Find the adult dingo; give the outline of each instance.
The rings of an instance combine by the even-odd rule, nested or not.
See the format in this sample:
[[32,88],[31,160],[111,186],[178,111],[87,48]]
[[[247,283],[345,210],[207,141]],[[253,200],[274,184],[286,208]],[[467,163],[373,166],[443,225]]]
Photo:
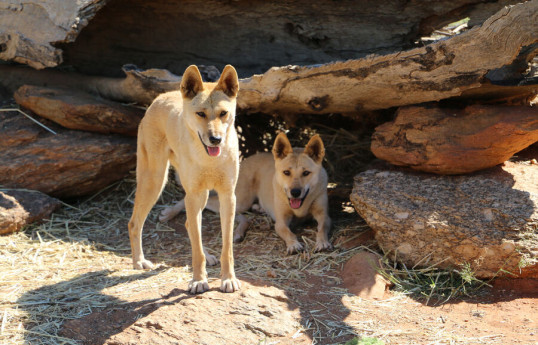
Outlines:
[[189,285],[189,293],[201,293],[208,290],[206,259],[201,239],[201,215],[208,198],[209,191],[214,190],[218,193],[219,207],[223,241],[221,257],[221,291],[226,292],[234,292],[240,288],[240,282],[236,278],[234,270],[233,247],[233,229],[236,205],[235,190],[239,168],[239,158],[238,139],[234,124],[236,109],[236,99],[239,87],[238,77],[235,69],[229,65],[225,67],[219,80],[215,83],[204,83],[197,67],[191,64],[186,70],[182,78],[180,90],[166,93],[157,97],[148,109],[139,127],[138,134],[136,180],[137,184],[133,213],[128,225],[134,268],[139,269],[152,268],[152,263],[144,258],[141,233],[147,215],[157,200],[166,182],[169,163],[173,166],[181,179],[185,194],[184,202],[187,215],[186,225],[192,249],[192,260],[193,278]]

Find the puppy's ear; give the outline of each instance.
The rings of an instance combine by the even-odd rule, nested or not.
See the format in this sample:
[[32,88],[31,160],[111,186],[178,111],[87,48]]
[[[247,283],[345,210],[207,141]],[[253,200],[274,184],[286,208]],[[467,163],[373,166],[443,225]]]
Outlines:
[[280,132],[276,138],[273,147],[272,152],[275,159],[276,160],[283,159],[287,156],[293,152],[292,146],[291,145],[285,133],[281,132]]
[[324,145],[321,138],[318,134],[315,134],[309,141],[304,150],[305,155],[306,154],[314,160],[317,164],[321,164],[322,161],[325,155],[325,150]]
[[217,91],[221,91],[231,98],[235,98],[239,90],[239,86],[238,77],[237,73],[234,67],[230,65],[226,65],[220,77],[214,90]]
[[195,97],[199,92],[203,90],[203,83],[201,75],[198,69],[195,65],[190,65],[185,71],[182,77],[180,88],[182,94],[184,98],[191,99]]

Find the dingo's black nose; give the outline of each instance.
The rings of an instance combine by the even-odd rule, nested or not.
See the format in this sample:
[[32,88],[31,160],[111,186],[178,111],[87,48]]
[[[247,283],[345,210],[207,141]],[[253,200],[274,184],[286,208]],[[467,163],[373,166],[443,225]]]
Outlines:
[[219,143],[223,140],[222,139],[221,137],[217,137],[211,136],[210,135],[209,140],[212,145],[216,145],[221,144]]
[[290,194],[293,196],[291,197],[298,198],[301,194],[301,189],[292,189],[290,192]]

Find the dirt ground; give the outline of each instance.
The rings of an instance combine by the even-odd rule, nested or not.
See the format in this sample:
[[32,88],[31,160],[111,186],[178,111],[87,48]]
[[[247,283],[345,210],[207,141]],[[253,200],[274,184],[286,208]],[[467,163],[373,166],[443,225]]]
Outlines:
[[[483,288],[470,297],[454,298],[443,304],[426,303],[423,297],[400,291],[387,291],[383,300],[366,300],[349,293],[343,283],[342,268],[349,259],[364,251],[381,253],[373,242],[369,228],[353,209],[349,201],[351,184],[332,183],[330,190],[330,214],[333,221],[332,242],[336,245],[333,251],[318,253],[311,252],[315,241],[315,222],[308,222],[296,228],[307,249],[305,253],[286,256],[284,243],[274,232],[272,222],[264,215],[250,214],[253,223],[244,241],[234,246],[236,273],[243,284],[240,291],[228,295],[219,291],[219,266],[208,268],[211,290],[201,295],[190,295],[186,291],[190,278],[190,247],[184,224],[184,212],[166,224],[159,223],[156,218],[163,207],[180,197],[181,191],[170,183],[146,222],[143,239],[146,256],[158,265],[151,271],[133,271],[127,230],[134,194],[134,180],[132,176],[89,198],[69,202],[48,221],[0,239],[0,344],[212,344],[344,344],[348,341],[373,338],[386,344],[538,344],[538,293],[535,281],[514,281]],[[219,217],[206,210],[203,217],[203,239],[211,254],[219,256],[221,243]],[[335,138],[344,138],[345,145],[324,138],[329,150],[339,151],[340,159],[329,157],[332,167],[358,164],[340,151],[344,148],[361,149],[363,142],[350,145],[345,132],[334,133]],[[344,176],[339,180],[352,181],[352,176]]]

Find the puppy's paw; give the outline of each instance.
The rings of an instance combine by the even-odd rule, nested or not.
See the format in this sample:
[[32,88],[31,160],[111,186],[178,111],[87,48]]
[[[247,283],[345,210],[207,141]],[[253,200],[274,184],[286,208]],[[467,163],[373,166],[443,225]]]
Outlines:
[[210,266],[214,266],[218,264],[219,262],[218,258],[216,256],[206,253],[206,264]]
[[316,242],[315,251],[317,252],[329,250],[332,250],[333,248],[332,244],[328,241],[324,240],[320,241],[319,240]]
[[192,280],[189,284],[188,289],[191,294],[195,294],[202,293],[208,290],[209,290],[209,288],[208,283],[206,279],[198,281]]
[[148,260],[144,259],[136,261],[133,261],[133,265],[134,269],[150,269],[154,268],[154,266],[152,262]]
[[223,292],[229,293],[237,291],[241,288],[241,284],[239,280],[235,278],[231,278],[229,279],[224,279],[222,280],[220,289]]
[[289,254],[289,255],[298,253],[304,251],[304,245],[297,241],[287,246],[287,254]]

